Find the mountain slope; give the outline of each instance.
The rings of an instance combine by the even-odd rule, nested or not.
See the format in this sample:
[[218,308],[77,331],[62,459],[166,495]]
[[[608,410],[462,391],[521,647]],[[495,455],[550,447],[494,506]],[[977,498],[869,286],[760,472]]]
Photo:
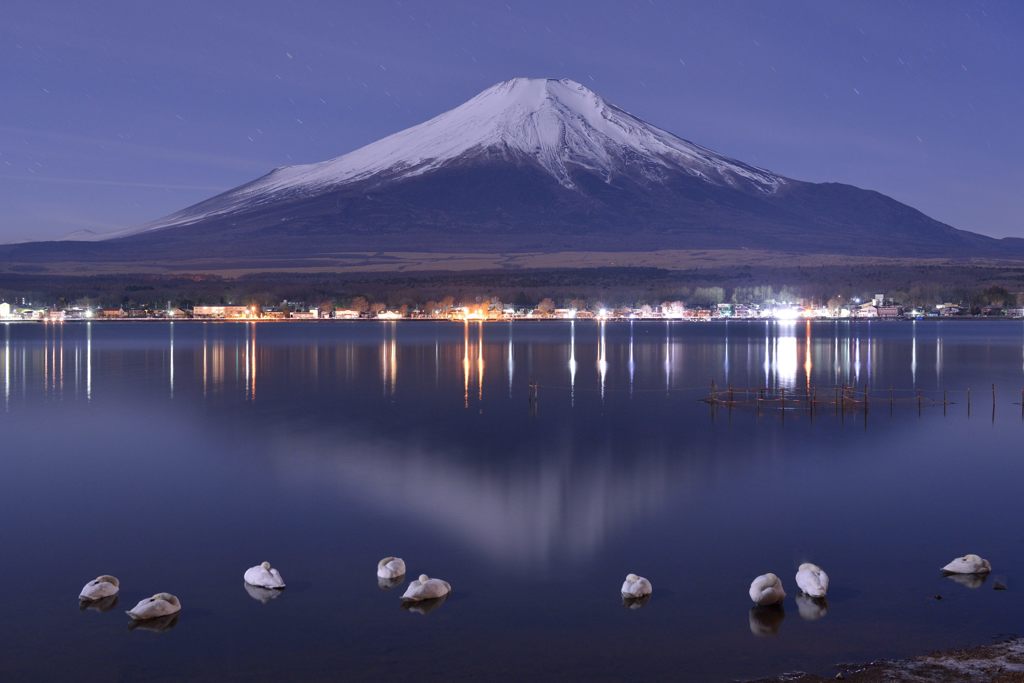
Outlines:
[[497,84],[451,111],[337,158],[314,164],[279,168],[258,179],[157,221],[135,234],[83,247],[72,243],[21,245],[17,254],[0,248],[0,254],[32,261],[72,258],[130,262],[142,256],[173,261],[208,258],[245,260],[304,255],[331,255],[365,251],[509,252],[575,250],[613,252],[670,249],[751,249],[814,253],[847,253],[860,256],[1023,257],[1019,240],[997,240],[948,226],[879,193],[835,183],[815,184],[786,178],[720,155],[642,121],[574,81],[519,78]]

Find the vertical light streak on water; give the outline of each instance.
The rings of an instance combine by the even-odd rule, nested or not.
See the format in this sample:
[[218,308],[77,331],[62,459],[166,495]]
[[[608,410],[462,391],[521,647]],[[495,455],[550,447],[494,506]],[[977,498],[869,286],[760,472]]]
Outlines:
[[208,331],[207,323],[203,322],[203,329],[202,362],[202,371],[203,377],[202,382],[204,399],[207,395],[208,383]]
[[382,324],[381,329],[380,356],[381,378],[381,384],[382,396],[387,396],[388,376],[388,347],[386,331]]
[[50,350],[49,329],[47,323],[43,322],[44,341],[43,358],[44,362],[43,375],[43,384],[44,394],[48,394],[49,384],[49,364]]
[[837,320],[834,324],[834,338],[833,342],[834,356],[833,381],[833,385],[839,385],[840,368],[839,353],[838,322]]
[[244,337],[243,342],[244,350],[241,354],[241,370],[239,370],[239,357],[240,353],[238,349],[238,344],[236,339],[236,383],[239,372],[242,373],[244,384],[244,393],[247,398],[249,394],[249,337],[250,331],[249,329],[250,323],[244,323]]
[[174,379],[175,381],[174,372],[174,325],[173,321],[169,323],[169,335],[170,339],[169,352],[169,380],[170,398],[174,399]]
[[391,327],[390,332],[390,358],[389,362],[390,374],[390,387],[389,392],[391,396],[395,395],[397,384],[397,321],[393,320],[389,323]]
[[664,359],[665,381],[665,389],[667,394],[669,390],[671,381],[671,352],[670,339],[671,325],[670,321],[666,321],[665,336]]
[[936,386],[938,387],[942,385],[943,343],[942,337],[937,330],[936,343],[936,362],[935,366],[936,378]]
[[483,333],[484,325],[483,321],[478,321],[477,354],[478,395],[478,401],[482,401],[483,386],[485,365],[483,350],[484,346],[483,339]]
[[605,383],[608,365],[606,358],[606,337],[605,335],[606,321],[602,319],[599,324],[600,326],[600,334],[598,352],[598,360],[597,365],[600,381],[600,394],[603,401],[605,392]]
[[464,320],[463,360],[462,364],[464,381],[464,407],[468,409],[468,390],[470,378],[469,343],[469,324],[468,320]]
[[515,363],[514,362],[513,331],[512,323],[510,320],[508,327],[507,367],[508,377],[508,394],[511,399],[513,384]]
[[633,393],[635,367],[634,356],[634,321],[630,320],[630,326],[629,347],[628,351],[629,355],[628,362],[630,397]]
[[[58,354],[59,364],[59,385],[58,395],[63,397],[64,375],[64,349],[63,336],[64,326],[62,321],[59,325],[59,356]],[[55,334],[55,344],[58,342]],[[55,353],[58,353],[58,352],[55,347]]]
[[90,321],[86,323],[86,395],[87,401],[91,401],[92,387],[92,364],[91,360],[92,322]]
[[870,383],[873,381],[872,372],[873,337],[872,332],[871,322],[869,319],[868,326],[867,351],[866,374],[866,380]]
[[577,364],[575,356],[575,320],[570,320],[570,357],[568,362],[570,374],[570,393],[571,405],[574,406],[574,395],[575,379]]
[[854,357],[854,384],[858,385],[860,380],[861,358],[861,341],[859,329],[858,330],[855,338]]
[[912,346],[911,363],[912,385],[916,390],[917,349],[917,338],[916,319],[912,323]]
[[765,322],[764,362],[763,364],[764,376],[764,385],[766,388],[770,386],[771,350],[771,345],[769,336],[770,324],[769,320]]
[[729,346],[729,321],[726,319],[725,324],[724,359],[724,372],[726,385],[730,385],[730,370],[729,355],[730,351]]
[[812,337],[811,330],[811,321],[807,320],[805,330],[805,357],[804,362],[805,384],[808,396],[810,395],[812,370],[813,368],[811,354]]
[[257,359],[256,333],[257,327],[255,322],[251,323],[252,327],[251,344],[252,348],[251,353],[251,399],[254,401],[256,397]]
[[5,333],[4,364],[4,387],[5,411],[9,410],[10,390],[10,382],[10,323],[4,323]]

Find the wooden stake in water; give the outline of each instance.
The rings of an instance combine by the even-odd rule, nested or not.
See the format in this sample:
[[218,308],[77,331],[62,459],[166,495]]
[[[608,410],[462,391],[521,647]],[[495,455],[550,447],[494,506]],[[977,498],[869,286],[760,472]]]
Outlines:
[[947,414],[948,402],[948,391],[944,390],[943,396],[943,400],[944,412],[943,410],[944,418]]
[[919,417],[921,416],[922,400],[922,395],[920,390],[918,390],[917,393],[917,397],[918,413]]
[[969,418],[971,414],[971,389],[968,387],[966,391],[967,401],[967,414]]
[[890,414],[891,416],[893,412],[894,396],[894,387],[890,385]]

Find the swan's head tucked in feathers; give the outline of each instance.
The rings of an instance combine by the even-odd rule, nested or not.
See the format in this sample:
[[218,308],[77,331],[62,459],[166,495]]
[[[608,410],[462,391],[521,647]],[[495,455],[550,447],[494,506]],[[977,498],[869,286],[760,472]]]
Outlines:
[[422,574],[418,577],[418,581],[421,583],[426,583],[429,579],[429,578],[426,574]]
[[270,570],[271,568],[271,564],[267,561],[263,561],[260,566],[265,570]]
[[627,575],[626,580],[630,582],[634,582],[638,580],[638,575],[631,573]]

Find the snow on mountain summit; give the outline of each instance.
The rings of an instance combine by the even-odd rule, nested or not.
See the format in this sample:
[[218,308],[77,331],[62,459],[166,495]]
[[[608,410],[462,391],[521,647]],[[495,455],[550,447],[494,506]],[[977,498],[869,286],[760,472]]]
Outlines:
[[420,174],[475,151],[500,150],[530,156],[567,188],[573,185],[568,168],[574,165],[611,176],[628,159],[638,157],[667,166],[683,166],[712,180],[739,176],[771,188],[779,182],[779,177],[723,157],[654,127],[610,104],[593,91],[572,80],[517,78],[496,84],[461,105],[434,118],[326,162],[277,169],[267,183],[276,187],[333,184],[364,179],[385,171],[401,177]]
[[192,222],[206,216],[225,213],[246,205],[261,204],[281,196],[308,196],[345,184],[376,179],[388,181],[424,174],[447,164],[481,156],[515,161],[532,159],[563,186],[574,190],[573,171],[588,170],[613,183],[618,174],[656,183],[670,172],[683,172],[715,185],[743,186],[760,193],[770,194],[787,181],[779,176],[723,156],[649,124],[604,100],[601,96],[577,82],[567,79],[514,78],[494,85],[454,109],[341,156],[323,162],[277,168],[262,178],[164,219],[156,227]]

